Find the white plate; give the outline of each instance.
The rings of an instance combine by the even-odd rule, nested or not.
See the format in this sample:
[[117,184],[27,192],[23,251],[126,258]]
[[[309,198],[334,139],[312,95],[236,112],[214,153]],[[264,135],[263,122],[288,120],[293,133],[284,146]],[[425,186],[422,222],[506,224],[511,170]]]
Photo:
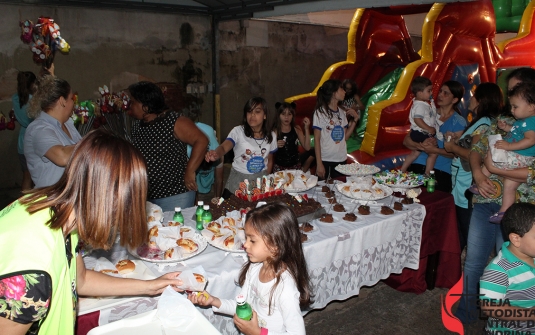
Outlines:
[[304,192],[313,188],[317,186],[316,184],[307,188],[297,189],[289,188],[285,188],[285,191],[288,193],[295,192],[299,193],[300,192]]
[[[223,216],[214,221],[218,222],[222,227],[224,226],[223,222],[225,218],[229,217],[234,219],[236,224],[237,225],[233,226],[236,230],[241,227],[243,227],[240,216],[239,211],[233,211],[229,213],[227,213],[227,216]],[[227,252],[236,253],[245,253],[245,250],[241,249],[234,249],[228,248],[221,244],[217,244],[209,238],[203,235],[203,236],[209,244],[216,248]],[[206,223],[203,225],[205,230],[209,230],[207,228],[209,224],[210,223]],[[233,235],[231,232],[228,236]]]
[[313,241],[314,240],[312,236],[311,238],[311,236],[307,234],[307,240],[301,243],[303,244],[307,244]]
[[378,181],[381,185],[387,186],[394,189],[407,189],[416,188],[422,186],[423,184],[422,185],[418,185],[414,184],[415,185],[409,184],[410,185],[404,184],[388,184],[382,183]]
[[[338,217],[334,215],[333,216],[333,221],[332,223],[326,222],[321,221],[320,218],[318,218],[314,221],[319,225],[330,226],[338,225],[343,220],[338,219]],[[339,212],[334,212],[337,213]]]
[[[132,250],[128,247],[128,252],[135,257],[140,259],[146,261],[154,263],[172,263],[182,261],[193,257],[199,254],[206,249],[208,243],[206,239],[202,236],[196,233],[192,238],[198,245],[198,249],[194,252],[190,253],[183,253],[181,257],[174,257],[170,259],[155,259],[148,258],[142,257],[138,255],[137,250]],[[161,251],[162,257],[163,258],[164,251]]]
[[[308,190],[311,189],[317,185],[317,177],[312,175],[308,172],[306,173],[300,170],[283,170],[283,171],[276,172],[267,176],[268,177],[273,177],[274,180],[278,180],[283,179],[286,183],[288,180],[287,174],[289,173],[292,174],[297,177],[303,175],[307,176],[307,181],[312,178],[315,179],[315,183],[313,180],[309,185],[307,185],[303,188],[298,188],[284,187],[284,189],[288,192],[303,192]],[[281,172],[284,174],[281,178],[280,174]]]
[[194,315],[191,323],[185,327],[177,328],[164,328],[161,321],[156,315],[157,309],[144,313],[120,320],[101,326],[94,328],[89,331],[88,335],[145,335],[149,334],[154,335],[164,334],[162,329],[165,329],[165,335],[179,335],[183,334],[194,335],[222,335],[198,310]]
[[[379,184],[394,188],[406,189],[418,187],[423,185],[423,180],[419,179],[421,176],[413,173],[402,173],[399,171],[391,171],[387,172],[383,172],[379,174],[374,175],[373,177]],[[400,174],[407,174],[409,178],[408,181],[401,184],[388,182],[388,180],[395,179],[393,180],[398,180]]]
[[342,164],[335,166],[335,170],[345,175],[361,176],[365,176],[374,174],[380,171],[380,168],[373,165],[368,165],[356,163],[351,163],[353,164]]
[[[78,301],[78,315],[82,315],[106,308],[132,300],[138,299],[140,297],[126,297],[128,298],[120,297],[92,298],[80,297]],[[155,279],[156,277],[148,267],[140,260],[132,260],[137,265],[134,271],[130,273],[123,276],[125,278],[131,278],[135,279],[148,280]]]
[[245,253],[246,251],[242,249],[239,250],[233,249],[228,248],[222,245],[217,245],[212,242],[213,241],[208,241],[209,244],[216,248],[227,252],[236,253]]
[[[349,183],[342,183],[336,185],[338,191],[343,195],[353,199],[362,200],[377,200],[385,198],[389,196],[393,193],[392,189],[386,186],[376,184],[370,189],[372,193],[366,193],[366,195],[362,192],[352,192],[359,187]],[[344,186],[350,186],[350,192],[343,191]],[[378,194],[375,190],[379,188],[382,192]],[[369,197],[366,196],[369,194]]]

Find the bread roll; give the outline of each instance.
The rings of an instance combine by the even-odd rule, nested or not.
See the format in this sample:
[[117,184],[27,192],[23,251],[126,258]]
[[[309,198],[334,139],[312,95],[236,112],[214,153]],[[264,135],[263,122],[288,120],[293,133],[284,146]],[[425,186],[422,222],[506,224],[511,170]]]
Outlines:
[[211,221],[207,226],[207,230],[208,230],[215,234],[218,233],[219,233],[221,226],[222,225],[215,221]]
[[216,233],[214,233],[212,237],[212,241],[213,241],[218,238],[220,238],[224,236],[225,235],[219,232]]
[[204,275],[203,277],[201,274],[194,273],[195,278],[197,282],[202,283],[206,282],[205,281]]
[[233,248],[234,246],[234,236],[230,236],[226,238],[223,243],[225,247],[229,248]]
[[164,253],[164,260],[171,259],[173,258],[174,250],[174,248],[171,248],[167,250]]
[[149,239],[154,236],[155,237],[159,236],[158,235],[158,225],[157,227],[156,225],[151,228],[150,229],[148,233]]
[[197,250],[198,249],[198,245],[193,240],[185,238],[181,238],[177,240],[177,245],[181,247],[185,252],[190,253],[191,253]]
[[130,260],[121,260],[115,265],[120,275],[121,274],[125,274],[130,273],[134,271],[136,266],[135,263]]
[[223,224],[228,225],[235,226],[236,224],[235,220],[233,219],[235,218],[229,217],[225,217],[223,220]]

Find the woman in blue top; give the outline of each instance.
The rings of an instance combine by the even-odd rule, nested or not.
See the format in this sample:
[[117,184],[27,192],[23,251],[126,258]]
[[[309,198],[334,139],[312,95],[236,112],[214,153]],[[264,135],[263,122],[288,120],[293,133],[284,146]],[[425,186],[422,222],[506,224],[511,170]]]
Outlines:
[[410,165],[408,170],[422,175],[425,171],[426,161],[428,154],[438,154],[434,169],[437,182],[436,189],[449,193],[452,189],[451,172],[451,164],[453,155],[444,149],[444,134],[450,132],[459,138],[466,127],[466,121],[460,114],[457,107],[464,94],[464,87],[459,82],[450,80],[443,83],[436,100],[439,128],[440,131],[435,138],[430,138],[421,143],[417,143],[411,140],[408,134],[403,143],[408,149],[422,151],[419,157]]
[[18,139],[18,154],[23,174],[22,185],[22,191],[28,190],[32,188],[32,184],[31,175],[28,169],[24,153],[24,138],[27,127],[33,119],[28,116],[27,111],[29,102],[36,90],[36,77],[34,73],[29,71],[20,71],[17,76],[17,93],[12,96],[12,104],[15,116],[21,127],[20,128]]
[[470,147],[461,147],[458,143],[459,139],[465,138],[472,135],[472,143],[476,143],[479,141],[481,134],[487,131],[491,123],[492,119],[495,119],[501,114],[503,103],[502,95],[499,86],[493,83],[482,83],[476,89],[470,100],[468,108],[475,117],[461,137],[459,137],[450,132],[445,134],[446,140],[444,144],[445,150],[455,155],[451,167],[453,188],[452,192],[455,201],[461,252],[466,245],[472,209],[471,196],[469,200],[465,195],[465,193],[472,183],[472,174],[469,163]]

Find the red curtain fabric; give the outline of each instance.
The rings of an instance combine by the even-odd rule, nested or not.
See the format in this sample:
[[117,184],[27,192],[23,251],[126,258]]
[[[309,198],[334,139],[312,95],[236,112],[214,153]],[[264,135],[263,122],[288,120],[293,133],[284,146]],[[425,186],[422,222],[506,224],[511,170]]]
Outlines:
[[[420,254],[420,262],[418,270],[404,269],[401,274],[394,274],[387,278],[384,282],[393,288],[404,292],[423,293],[428,287],[426,280],[426,272],[431,272],[436,271],[436,276],[435,287],[450,288],[461,278],[461,263],[460,256],[461,252],[460,248],[454,200],[451,194],[439,191],[429,193],[423,188],[422,194],[419,197],[421,204],[426,207],[426,215],[422,229],[422,240]],[[438,267],[434,268],[434,256],[438,257]]]

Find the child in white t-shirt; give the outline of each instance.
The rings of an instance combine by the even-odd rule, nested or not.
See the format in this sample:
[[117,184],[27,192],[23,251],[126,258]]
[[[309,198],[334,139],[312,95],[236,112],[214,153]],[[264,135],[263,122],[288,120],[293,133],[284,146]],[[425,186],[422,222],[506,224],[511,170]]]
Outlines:
[[[435,105],[431,99],[432,91],[432,83],[427,77],[415,77],[411,84],[411,91],[414,95],[413,102],[410,112],[409,119],[411,124],[410,137],[414,142],[421,143],[430,137],[434,137],[437,133],[437,114]],[[408,168],[420,155],[420,151],[416,150],[412,150],[407,156],[400,170],[406,172]],[[438,154],[428,154],[426,165],[425,174],[429,175],[431,170],[433,170]]]
[[[324,82],[317,92],[317,102],[313,117],[313,127],[315,140],[316,168],[316,174],[321,178],[325,179],[338,177],[341,174],[334,169],[338,164],[345,164],[347,159],[347,150],[346,141],[353,131],[360,116],[356,110],[350,108],[345,110],[338,105],[345,99],[345,91],[342,84],[339,80],[330,79]],[[353,117],[351,121],[348,121],[347,116]]]
[[300,309],[311,303],[311,290],[307,268],[302,247],[300,234],[297,219],[293,211],[287,206],[280,202],[275,202],[254,209],[247,213],[245,228],[246,241],[244,245],[249,259],[240,272],[238,283],[242,288],[240,294],[244,295],[254,311],[250,322],[239,318],[235,314],[237,304],[235,300],[221,299],[210,295],[206,292],[189,294],[188,299],[194,303],[204,306],[212,306],[214,311],[234,316],[234,322],[240,331],[245,335],[258,334],[281,335],[305,335],[304,321]]
[[268,110],[266,101],[260,97],[256,97],[247,101],[244,108],[242,125],[234,127],[222,144],[218,146],[215,150],[210,150],[205,157],[206,161],[215,161],[221,158],[233,148],[234,154],[234,158],[231,170],[225,188],[233,194],[239,189],[239,183],[245,179],[254,180],[272,172],[273,164],[273,155],[277,150],[276,134],[268,129],[267,123],[268,115]]

